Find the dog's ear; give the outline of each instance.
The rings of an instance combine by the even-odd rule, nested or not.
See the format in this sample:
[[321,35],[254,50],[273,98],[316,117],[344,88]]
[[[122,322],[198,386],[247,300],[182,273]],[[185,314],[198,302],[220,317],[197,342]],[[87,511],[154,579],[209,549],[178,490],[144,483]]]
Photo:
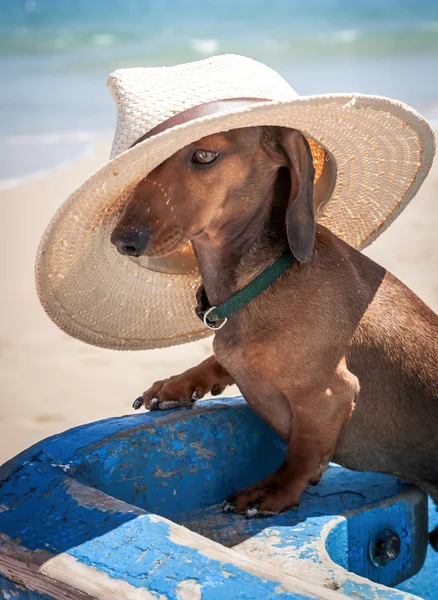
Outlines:
[[314,169],[311,151],[308,143],[304,136],[297,130],[282,128],[277,128],[277,138],[286,156],[290,173],[290,195],[286,215],[286,223],[287,235],[290,248],[296,259],[302,263],[310,262],[313,252],[316,228],[314,212],[313,194]]

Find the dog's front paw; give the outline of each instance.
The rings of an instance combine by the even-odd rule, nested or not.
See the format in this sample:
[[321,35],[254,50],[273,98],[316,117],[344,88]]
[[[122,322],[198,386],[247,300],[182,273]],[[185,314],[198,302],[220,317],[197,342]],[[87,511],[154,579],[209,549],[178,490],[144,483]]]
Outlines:
[[143,395],[136,399],[133,404],[133,408],[137,410],[143,406],[151,411],[158,410],[167,410],[177,408],[183,408],[191,406],[199,399],[203,397],[209,390],[207,386],[198,381],[194,381],[192,377],[183,374],[164,380],[155,382],[150,389],[143,393]]
[[144,406],[152,411],[159,410],[168,410],[178,408],[183,408],[191,406],[198,400],[198,395],[196,391],[194,391],[191,397],[185,397],[181,399],[177,400],[169,400],[163,399],[162,401],[159,397],[154,397],[146,403],[143,395],[136,399],[133,404],[133,408],[137,410]]
[[284,485],[271,476],[255,484],[231,495],[222,505],[222,509],[224,513],[233,512],[244,515],[248,519],[272,516],[289,510],[298,506],[300,496],[292,492],[290,485]]

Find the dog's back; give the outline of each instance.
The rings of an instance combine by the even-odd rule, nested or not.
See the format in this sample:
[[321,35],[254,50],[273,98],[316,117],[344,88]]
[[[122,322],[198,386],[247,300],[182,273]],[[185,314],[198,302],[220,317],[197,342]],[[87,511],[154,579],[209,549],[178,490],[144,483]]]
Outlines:
[[353,415],[343,431],[337,445],[335,460],[350,468],[366,471],[380,471],[394,474],[417,483],[438,502],[438,316],[401,282],[365,256],[351,249],[359,277],[369,285],[373,278],[380,281],[373,298],[361,319],[350,344],[347,362],[349,370],[359,378],[360,390]]

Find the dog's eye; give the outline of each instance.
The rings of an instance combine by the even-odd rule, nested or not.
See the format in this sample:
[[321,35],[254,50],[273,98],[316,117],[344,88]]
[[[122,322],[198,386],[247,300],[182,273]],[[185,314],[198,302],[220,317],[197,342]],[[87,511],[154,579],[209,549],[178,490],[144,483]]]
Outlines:
[[209,164],[213,162],[219,156],[218,152],[203,150],[198,150],[194,152],[192,158],[192,162],[200,164]]

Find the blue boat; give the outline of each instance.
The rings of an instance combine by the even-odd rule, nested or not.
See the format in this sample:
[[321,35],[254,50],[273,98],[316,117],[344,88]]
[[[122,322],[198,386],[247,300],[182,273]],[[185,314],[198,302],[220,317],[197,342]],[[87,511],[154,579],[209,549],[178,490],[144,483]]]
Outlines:
[[297,599],[405,599],[438,597],[438,554],[428,547],[428,531],[438,523],[435,512],[424,493],[412,485],[387,475],[352,472],[332,464],[318,486],[307,489],[298,508],[276,517],[252,520],[220,510],[223,501],[229,494],[271,473],[282,461],[286,445],[252,411],[241,397],[200,402],[190,409],[138,414],[84,425],[38,443],[0,467],[0,589],[5,599],[78,600],[87,598],[148,600]]

